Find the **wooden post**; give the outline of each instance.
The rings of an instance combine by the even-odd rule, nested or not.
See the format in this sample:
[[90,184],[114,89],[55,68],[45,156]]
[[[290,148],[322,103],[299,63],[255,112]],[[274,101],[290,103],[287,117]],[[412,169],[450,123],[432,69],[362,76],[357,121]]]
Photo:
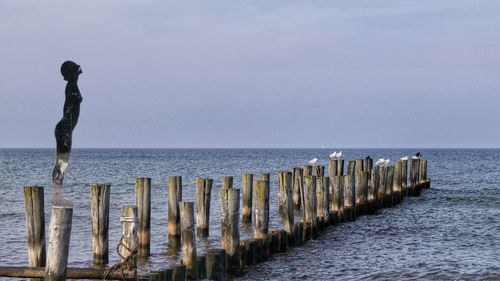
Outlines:
[[350,160],[349,162],[348,160],[347,175],[354,174],[356,169],[355,170],[356,162],[355,160]]
[[267,236],[269,224],[269,193],[268,188],[269,190],[268,182],[264,180],[256,180],[255,183],[255,208],[254,213],[255,217],[254,224],[254,238],[266,238]]
[[[200,280],[206,279],[207,278],[206,273],[206,256],[197,256],[198,278]],[[167,280],[169,280],[168,278]]]
[[69,250],[70,239],[72,224],[72,220],[73,208],[66,206],[54,206],[53,205],[49,230],[48,252],[45,273],[45,280],[54,281],[66,280],[66,273]]
[[242,180],[243,205],[242,208],[242,223],[251,223],[252,219],[252,207],[253,185],[253,174],[244,174]]
[[179,247],[180,233],[180,223],[179,202],[182,201],[182,176],[169,176],[168,205],[168,236],[169,244],[175,248]]
[[385,208],[389,208],[393,206],[393,192],[394,172],[394,166],[389,166],[391,167],[387,167],[387,175],[385,189],[385,193],[384,202],[385,200],[384,206]]
[[135,188],[136,200],[136,204],[138,211],[138,215],[139,223],[138,228],[139,250],[139,257],[148,257],[150,254],[150,228],[151,200],[151,178],[136,178]]
[[402,195],[404,196],[408,196],[408,160],[401,160],[402,164],[401,170],[402,186]]
[[356,170],[359,172],[365,171],[364,168],[364,161],[363,159],[354,160],[356,161]]
[[220,190],[221,202],[221,239],[222,247],[225,251],[227,256],[227,267],[229,274],[239,274],[241,269],[240,266],[240,249],[239,218],[240,196],[240,190],[233,188],[223,188]]
[[224,249],[210,249],[207,254],[206,259],[206,268],[207,278],[213,280],[227,280],[226,259],[226,255]]
[[[46,262],[45,226],[44,205],[44,189],[40,186],[24,186],[24,200],[26,216],[26,223],[28,243],[28,247],[29,267],[44,267]],[[36,280],[44,280],[42,279],[33,279]]]
[[314,176],[319,177],[323,177],[324,175],[324,171],[325,167],[321,165],[314,165],[316,166],[312,166],[312,169],[311,174]]
[[371,169],[370,177],[368,185],[367,209],[368,214],[373,214],[376,212],[377,206],[376,202],[379,185],[379,176],[380,176],[379,172],[380,166],[379,168],[378,166]]
[[108,243],[109,218],[110,184],[95,184],[91,186],[91,204],[92,224],[93,264],[103,266],[109,262],[109,241]]
[[428,182],[427,173],[427,160],[422,160],[421,158],[420,163],[420,182],[423,186],[423,187],[427,189],[431,187],[430,186]]
[[292,199],[292,173],[286,171],[278,172],[278,179],[280,194],[280,205],[282,212],[282,219],[284,230],[288,233],[289,237],[292,237],[294,230],[293,231],[294,221],[294,217]]
[[335,160],[330,159],[328,165],[328,174],[330,178],[338,175],[338,168],[337,170],[338,162],[340,160],[334,159]]
[[377,204],[376,202],[377,209],[379,209],[383,208],[384,204],[385,191],[387,174],[387,168],[385,167],[380,167],[379,165],[378,170],[379,174],[379,178],[377,194]]
[[349,174],[345,176],[344,177],[344,207],[345,221],[354,221],[356,216],[355,211],[355,175],[353,174]]
[[311,176],[312,174],[312,167],[314,166],[310,165],[307,165],[303,166],[303,174],[304,178],[306,176]]
[[364,160],[364,171],[371,172],[371,171],[373,168],[373,159],[369,156],[367,156]]
[[319,218],[320,226],[325,228],[329,221],[329,177],[320,177],[316,179],[316,188],[317,210],[317,217]]
[[302,207],[301,202],[303,186],[303,169],[297,167],[293,169],[292,178],[293,176],[293,193],[292,197],[294,210],[300,210]]
[[410,188],[409,192],[411,196],[419,196],[420,194],[419,190],[417,186],[419,177],[418,175],[419,165],[419,159],[411,159],[410,162]]
[[261,176],[261,180],[270,181],[270,173],[262,173],[260,174]]
[[343,176],[334,176],[332,179],[332,190],[333,192],[331,196],[333,198],[332,200],[332,204],[331,208],[333,213],[336,214],[334,217],[335,220],[334,223],[340,223],[344,221],[344,181]]
[[202,237],[209,237],[209,221],[211,193],[213,181],[213,179],[205,178],[196,178],[196,183],[197,205],[197,233]]
[[394,174],[393,193],[393,200],[394,204],[399,204],[401,201],[401,194],[402,190],[401,186],[402,182],[401,177],[402,172],[401,171],[402,164],[401,161],[399,161],[395,163],[394,170]]
[[304,176],[304,192],[305,196],[304,205],[304,218],[306,235],[306,239],[313,237],[315,238],[317,231],[317,209],[316,204],[317,206],[316,197],[316,176]]
[[344,160],[340,159],[338,160],[337,161],[337,176],[343,176],[344,174]]
[[356,195],[356,216],[366,215],[367,211],[367,207],[368,187],[368,177],[369,173],[365,171],[358,171],[358,179],[359,177]]
[[222,188],[233,188],[233,177],[231,176],[225,176],[224,175],[223,180]]
[[137,258],[138,238],[137,234],[138,222],[138,211],[136,206],[129,205],[122,207],[121,212],[122,234],[121,242],[119,247],[120,259],[121,262],[126,261],[128,269],[133,270],[137,268]]
[[182,260],[183,264],[186,268],[186,275],[187,279],[196,280],[198,277],[197,258],[196,247],[196,242],[194,232],[195,225],[194,218],[194,206],[193,202],[187,202],[181,201],[179,205],[181,221],[181,230],[182,252]]

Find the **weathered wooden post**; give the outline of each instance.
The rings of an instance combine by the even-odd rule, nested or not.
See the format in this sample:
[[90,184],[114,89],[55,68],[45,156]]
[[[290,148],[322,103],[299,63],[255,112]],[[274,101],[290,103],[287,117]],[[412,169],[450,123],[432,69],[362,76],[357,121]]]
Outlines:
[[379,178],[377,194],[377,197],[376,201],[377,201],[376,205],[377,209],[379,209],[383,208],[384,204],[385,192],[386,183],[387,175],[387,167],[382,167],[378,166]]
[[233,188],[233,177],[231,176],[225,176],[224,175],[223,180],[222,188]]
[[185,202],[183,201],[179,203],[179,207],[181,220],[181,230],[182,252],[182,260],[183,264],[186,268],[186,277],[191,280],[196,280],[198,277],[197,256],[196,249],[196,241],[194,231],[195,226],[194,217],[194,206],[193,202]]
[[127,263],[127,268],[134,271],[137,267],[138,238],[137,234],[138,222],[138,211],[136,206],[130,205],[122,206],[121,213],[122,233],[122,237],[120,241],[119,249],[120,261]]
[[[278,180],[280,191],[280,200],[282,211],[282,221],[284,228],[290,239],[293,239],[294,231],[294,218],[292,198],[292,172],[283,171],[278,173]],[[295,240],[290,242],[295,243]]]
[[[44,202],[44,189],[40,186],[24,186],[24,200],[26,216],[26,223],[28,243],[28,247],[29,267],[45,267],[46,259],[45,229]],[[44,280],[42,279],[31,279],[34,280]]]
[[356,170],[359,172],[365,171],[364,168],[364,160],[362,159],[357,159],[359,160],[355,160],[356,164]]
[[420,159],[420,182],[423,187],[427,189],[430,188],[430,185],[428,181],[427,174],[427,160]]
[[240,273],[240,260],[241,256],[240,249],[239,220],[240,194],[240,190],[233,188],[223,188],[220,190],[221,202],[221,239],[222,247],[225,251],[227,256],[227,268],[229,273],[234,275]]
[[178,248],[180,243],[180,221],[179,202],[182,201],[182,176],[169,176],[168,193],[168,239],[169,245],[175,248]]
[[268,192],[269,186],[265,180],[257,180],[254,185],[255,191],[255,207],[254,214],[255,218],[254,223],[254,237],[263,239],[267,237],[268,230],[269,226],[269,190]]
[[349,174],[345,176],[344,177],[344,207],[345,221],[354,221],[356,216],[355,211],[355,179],[355,175],[353,174]]
[[402,175],[401,169],[402,165],[401,161],[399,161],[395,163],[394,170],[394,174],[393,193],[393,200],[394,204],[399,204],[401,201],[402,196],[401,195],[402,189],[401,185],[402,185],[401,173]]
[[337,161],[337,174],[335,175],[339,176],[343,176],[344,174],[344,160],[340,159],[338,160]]
[[364,171],[371,172],[373,168],[373,159],[368,155],[364,160]]
[[245,223],[251,223],[252,219],[252,210],[253,182],[253,174],[244,174],[242,180],[243,205],[242,208],[242,222]]
[[333,198],[332,201],[332,210],[335,215],[334,216],[335,219],[334,222],[336,224],[343,222],[344,222],[344,180],[343,176],[334,176],[332,179],[332,189],[333,193],[331,197]]
[[207,252],[206,261],[206,270],[207,278],[213,280],[227,280],[226,257],[226,252],[222,249],[211,249]]
[[260,174],[261,176],[261,180],[264,180],[269,182],[270,180],[270,173],[262,173]]
[[322,228],[326,227],[329,222],[329,185],[330,185],[329,181],[329,177],[320,177],[316,179],[316,186],[317,208],[317,216],[319,219],[320,225]]
[[352,160],[348,161],[348,164],[347,171],[346,175],[354,174],[355,172],[356,160]]
[[304,230],[306,234],[306,240],[308,240],[312,237],[316,238],[317,228],[317,209],[316,204],[317,206],[316,197],[316,176],[304,176],[304,192],[305,196],[304,205],[304,221],[305,223]]
[[197,205],[197,233],[202,237],[208,237],[209,233],[209,221],[211,193],[213,181],[213,179],[207,178],[196,178],[196,183]]
[[49,235],[47,259],[45,270],[45,280],[52,281],[66,280],[66,273],[69,250],[70,239],[72,224],[72,220],[73,208],[69,206],[53,206],[49,228]]
[[330,159],[328,165],[328,174],[330,178],[338,175],[337,164],[338,166],[338,160],[336,159]]
[[91,186],[91,203],[92,225],[93,264],[103,266],[109,262],[109,244],[108,240],[109,218],[110,184],[95,184]]
[[311,176],[312,174],[312,167],[314,166],[310,165],[307,165],[303,166],[303,174],[304,178],[306,176]]
[[410,162],[410,191],[409,189],[410,196],[418,196],[420,195],[420,191],[417,185],[418,183],[419,175],[418,177],[419,163],[419,159],[411,159]]
[[380,174],[379,169],[381,168],[377,166],[377,167],[372,168],[370,175],[370,178],[368,188],[368,196],[367,200],[368,210],[367,210],[369,214],[373,214],[376,212],[377,206],[376,202],[377,198],[377,195],[379,187],[379,178]]
[[389,166],[391,167],[387,167],[387,173],[385,189],[384,202],[384,206],[385,208],[389,208],[393,206],[393,192],[394,172],[394,166]]
[[367,207],[368,185],[368,177],[369,173],[365,171],[358,171],[358,179],[359,177],[356,195],[356,216],[366,215],[367,211]]
[[325,167],[321,165],[314,165],[316,166],[312,166],[312,169],[311,174],[314,176],[319,177],[323,177],[324,175],[324,171]]
[[408,160],[401,160],[402,165],[401,169],[402,187],[402,196],[408,196]]
[[135,188],[136,200],[136,204],[138,211],[138,215],[139,223],[138,228],[139,250],[139,257],[148,257],[150,254],[150,230],[151,220],[150,216],[151,212],[151,178],[136,178]]
[[292,176],[293,178],[293,193],[292,197],[294,210],[300,210],[302,207],[301,202],[303,186],[303,169],[301,168],[295,167],[297,168],[293,168]]

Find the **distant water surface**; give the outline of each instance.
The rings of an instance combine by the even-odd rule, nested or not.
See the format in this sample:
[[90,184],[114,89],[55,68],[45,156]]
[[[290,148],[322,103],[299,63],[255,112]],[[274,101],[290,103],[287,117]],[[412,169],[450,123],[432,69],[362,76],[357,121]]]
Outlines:
[[[500,150],[475,149],[428,149],[420,150],[429,162],[428,174],[432,181],[431,189],[424,192],[421,197],[407,199],[399,206],[384,210],[375,216],[361,217],[355,222],[329,228],[318,239],[286,253],[277,255],[270,261],[250,268],[241,280],[500,280],[500,168]],[[210,223],[210,239],[198,242],[198,253],[204,253],[208,247],[218,247],[220,242],[219,192],[223,175],[234,175],[236,188],[241,186],[241,174],[271,172],[271,229],[281,227],[277,209],[277,172],[306,164],[309,159],[316,157],[325,165],[331,149],[75,149],[64,182],[64,192],[75,202],[69,264],[76,267],[90,266],[92,261],[89,189],[92,183],[111,183],[110,240],[111,262],[116,262],[118,258],[114,250],[121,234],[119,219],[121,206],[134,203],[134,181],[137,176],[152,178],[152,227],[151,259],[142,264],[144,270],[165,267],[179,258],[168,251],[166,224],[168,175],[181,175],[183,179],[183,200],[195,201],[195,177],[214,177]],[[41,185],[45,187],[45,206],[47,230],[50,212],[50,188],[54,151],[49,149],[0,149],[0,224],[0,266],[27,266],[27,244],[22,189],[23,185]],[[369,154],[374,160],[382,157],[394,160],[402,156],[414,154],[415,149],[344,149],[346,159],[364,158]],[[242,239],[251,236],[251,229],[242,229]]]

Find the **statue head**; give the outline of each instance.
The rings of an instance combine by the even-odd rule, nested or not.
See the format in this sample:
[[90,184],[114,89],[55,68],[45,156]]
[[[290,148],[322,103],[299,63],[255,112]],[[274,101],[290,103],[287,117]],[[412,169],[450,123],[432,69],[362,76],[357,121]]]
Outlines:
[[65,61],[61,66],[61,73],[65,81],[77,81],[78,79],[79,74],[83,73],[82,72],[80,65],[79,65],[72,61]]

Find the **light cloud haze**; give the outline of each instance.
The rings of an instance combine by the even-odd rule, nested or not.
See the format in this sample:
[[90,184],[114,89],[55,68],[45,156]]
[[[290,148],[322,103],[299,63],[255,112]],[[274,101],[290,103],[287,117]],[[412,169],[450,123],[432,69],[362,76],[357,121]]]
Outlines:
[[60,63],[70,58],[83,66],[79,84],[83,99],[79,123],[74,132],[74,147],[412,147],[500,147],[500,141],[500,90],[500,1],[421,0],[404,1],[139,1],[0,1],[0,147],[55,147],[54,127],[62,116],[65,82],[59,72]]

